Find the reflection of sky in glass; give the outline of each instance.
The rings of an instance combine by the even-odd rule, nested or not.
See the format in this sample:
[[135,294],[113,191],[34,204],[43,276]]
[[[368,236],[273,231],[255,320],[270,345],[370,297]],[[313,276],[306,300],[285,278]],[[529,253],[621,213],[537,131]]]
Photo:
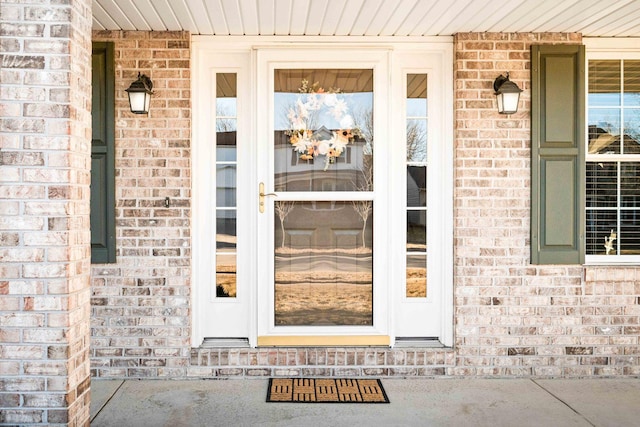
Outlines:
[[407,117],[427,117],[427,98],[418,99],[420,98],[408,98],[406,104],[406,111]]
[[624,105],[627,106],[639,107],[640,105],[640,93],[625,93],[624,96]]
[[588,102],[589,106],[620,106],[620,93],[589,93],[588,98]]
[[[274,95],[275,117],[275,130],[286,130],[290,129],[290,125],[287,115],[290,108],[295,106],[298,99],[305,103],[305,94],[293,93],[285,93],[279,92]],[[355,127],[363,127],[358,121],[360,116],[373,109],[373,93],[368,92],[364,93],[343,93],[337,94],[338,98],[342,100],[346,103],[348,108],[347,113],[351,115],[355,123]],[[340,122],[333,117],[329,112],[330,108],[326,107],[321,109],[318,118],[318,127],[323,125],[328,129],[341,129]]]
[[235,98],[216,98],[216,115],[220,116],[231,117],[235,117],[237,113],[236,108],[237,103]]

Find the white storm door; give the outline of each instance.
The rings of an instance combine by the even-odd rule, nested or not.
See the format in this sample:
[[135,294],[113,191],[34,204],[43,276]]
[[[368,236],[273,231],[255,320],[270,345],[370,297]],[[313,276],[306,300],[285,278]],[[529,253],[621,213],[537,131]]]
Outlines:
[[387,205],[388,141],[388,50],[352,51],[345,49],[309,48],[305,49],[262,49],[257,51],[258,181],[254,189],[264,207],[258,211],[258,345],[318,345],[389,344],[389,282],[385,259],[389,256],[384,225],[388,220],[385,209]]
[[194,91],[194,123],[193,168],[194,216],[193,220],[194,264],[194,326],[194,345],[198,346],[206,339],[250,341],[252,312],[251,307],[255,268],[252,268],[251,215],[250,203],[254,200],[249,196],[255,152],[250,145],[253,126],[251,115],[251,55],[249,49],[242,52],[226,52],[219,50],[198,49],[194,61],[194,80],[198,82],[198,89]]

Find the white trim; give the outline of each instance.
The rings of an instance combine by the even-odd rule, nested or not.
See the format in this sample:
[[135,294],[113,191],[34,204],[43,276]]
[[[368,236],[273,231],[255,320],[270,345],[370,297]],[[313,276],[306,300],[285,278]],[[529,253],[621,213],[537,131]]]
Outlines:
[[[586,53],[593,52],[611,53],[613,55],[616,51],[617,54],[628,51],[631,52],[638,52],[640,49],[640,38],[601,38],[583,37],[583,44],[585,45]],[[618,56],[614,56],[613,59],[622,59]]]
[[454,38],[449,36],[401,37],[394,36],[390,37],[368,36],[357,37],[353,36],[217,36],[195,35],[191,37],[194,50],[196,50],[196,45],[210,46],[218,50],[242,50],[258,48],[277,48],[288,46],[295,48],[303,47],[308,49],[308,45],[323,45],[343,48],[360,48],[372,46],[377,47],[397,48],[401,47],[409,49],[414,48],[418,50],[432,50],[440,48],[444,45],[452,46]]

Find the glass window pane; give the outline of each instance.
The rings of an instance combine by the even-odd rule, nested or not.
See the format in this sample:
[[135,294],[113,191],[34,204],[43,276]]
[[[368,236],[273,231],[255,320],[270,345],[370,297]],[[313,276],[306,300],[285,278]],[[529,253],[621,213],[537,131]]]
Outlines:
[[309,70],[279,69],[274,72],[275,133],[274,137],[275,191],[371,191],[373,183],[373,70],[351,69],[327,69]]
[[220,162],[229,161],[236,161],[237,129],[236,130],[237,123],[237,119],[216,119],[216,161]]
[[589,154],[620,154],[620,128],[621,122],[620,117],[621,113],[620,109],[592,109],[589,109],[588,119],[589,129],[588,135],[589,141],[589,146],[588,150]]
[[624,60],[624,106],[640,106],[640,60]]
[[406,129],[407,135],[407,162],[426,162],[427,158],[427,120],[408,120]]
[[218,146],[216,149],[216,158],[218,162],[235,162],[237,159],[237,150],[235,146]]
[[621,162],[620,167],[620,183],[621,203],[621,207],[628,207],[640,209],[640,162]]
[[586,162],[586,195],[587,207],[617,207],[617,163],[613,162]]
[[216,257],[216,297],[228,297],[233,298],[237,297],[236,284],[236,254],[218,254]]
[[216,116],[220,118],[232,118],[237,117],[237,102],[236,98],[216,98]]
[[426,176],[427,166],[407,166],[407,207],[426,207],[427,190],[426,185]]
[[218,252],[235,252],[237,243],[236,224],[236,210],[216,210],[216,247]]
[[620,106],[620,98],[621,66],[619,60],[591,60],[589,63],[589,80],[588,84],[589,88],[588,101],[589,106]]
[[[237,129],[237,119],[233,118],[218,118],[216,121],[216,130],[218,134],[216,143],[219,145],[236,145],[235,133]],[[234,137],[225,136],[224,133],[230,133]],[[220,135],[221,132],[224,135]]]
[[219,207],[236,207],[236,165],[216,165],[216,205]]
[[418,211],[407,211],[407,251],[419,251],[424,252],[427,248],[426,217],[426,211],[422,210]]
[[274,206],[275,256],[275,325],[325,326],[330,325],[373,325],[373,283],[372,244],[373,226],[371,201],[354,201],[340,204],[309,202],[276,201]]
[[406,113],[407,117],[427,117],[427,74],[407,74],[407,80]]
[[237,73],[216,73],[216,112],[217,116],[232,117],[237,117]]
[[610,243],[611,239],[616,237],[617,223],[617,210],[587,210],[586,214],[587,222],[586,227],[587,231],[586,248],[587,255],[607,255],[607,249],[606,245],[610,247],[609,251],[609,255],[615,255],[618,243],[615,239]]
[[[624,154],[640,154],[640,108],[624,108],[624,145],[623,149]],[[639,93],[637,97],[640,97]]]
[[627,210],[621,211],[621,219],[619,240],[620,252],[621,255],[636,255],[640,254],[640,209],[627,211]]
[[406,262],[407,266],[406,275],[406,298],[427,298],[426,255],[411,255],[407,255]]

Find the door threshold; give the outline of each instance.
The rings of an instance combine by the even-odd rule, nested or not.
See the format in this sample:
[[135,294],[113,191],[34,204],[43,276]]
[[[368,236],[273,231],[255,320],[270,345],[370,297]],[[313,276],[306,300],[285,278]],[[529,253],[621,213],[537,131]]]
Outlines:
[[390,344],[390,340],[389,336],[383,335],[362,335],[357,336],[341,335],[337,336],[258,336],[258,347],[318,347],[324,346],[327,347],[344,347],[367,346],[384,346],[388,347]]
[[439,340],[438,338],[432,337],[396,337],[394,348],[441,348],[445,347]]
[[204,339],[201,348],[250,348],[249,342],[248,338],[219,338],[209,337]]

